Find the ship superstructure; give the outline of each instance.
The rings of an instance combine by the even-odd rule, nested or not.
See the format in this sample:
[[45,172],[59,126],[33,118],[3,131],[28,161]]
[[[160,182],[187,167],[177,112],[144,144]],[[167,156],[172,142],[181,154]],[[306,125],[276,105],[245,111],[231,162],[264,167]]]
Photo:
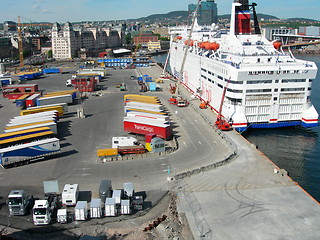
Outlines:
[[[249,4],[247,0],[236,0],[232,5],[230,29],[228,33],[219,31],[213,26],[207,28],[196,25],[191,35],[191,40],[188,41],[188,28],[171,28],[170,67],[175,77],[179,78],[181,83],[195,95],[204,101],[208,102],[212,109],[219,109],[223,90],[227,85],[227,89],[223,104],[222,114],[239,132],[249,128],[269,128],[302,125],[306,127],[318,126],[318,114],[310,100],[312,81],[316,77],[317,67],[315,63],[296,59],[291,52],[283,52],[279,42],[271,42],[261,35],[255,11],[256,4]],[[185,50],[186,47],[188,50],[182,76],[179,75]],[[251,16],[253,17],[254,26],[251,26]]]

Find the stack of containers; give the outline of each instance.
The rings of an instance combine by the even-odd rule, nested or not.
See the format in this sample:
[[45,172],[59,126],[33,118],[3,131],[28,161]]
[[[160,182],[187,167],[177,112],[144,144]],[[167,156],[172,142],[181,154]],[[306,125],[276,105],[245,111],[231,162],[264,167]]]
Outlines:
[[[157,97],[141,95],[128,94],[124,96],[125,108],[124,127],[124,131],[145,135],[149,134],[153,134],[161,138],[166,139],[170,139],[172,136],[172,128],[169,117],[167,115],[163,114],[164,108],[160,101]],[[150,138],[149,147],[152,140]]]

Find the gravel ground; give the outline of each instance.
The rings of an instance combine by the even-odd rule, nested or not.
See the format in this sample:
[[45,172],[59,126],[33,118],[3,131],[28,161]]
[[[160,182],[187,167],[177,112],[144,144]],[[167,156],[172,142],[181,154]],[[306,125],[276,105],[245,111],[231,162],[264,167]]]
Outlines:
[[3,235],[0,239],[21,240],[44,239],[60,240],[64,239],[69,240],[79,239],[84,240],[98,239],[105,240],[160,240],[164,239],[175,240],[193,240],[192,234],[186,219],[184,215],[179,215],[177,211],[176,201],[177,201],[176,193],[170,192],[154,207],[145,215],[137,218],[121,221],[103,224],[99,224],[66,230],[54,232],[55,233],[37,235],[24,232],[18,231],[9,227],[3,229]]

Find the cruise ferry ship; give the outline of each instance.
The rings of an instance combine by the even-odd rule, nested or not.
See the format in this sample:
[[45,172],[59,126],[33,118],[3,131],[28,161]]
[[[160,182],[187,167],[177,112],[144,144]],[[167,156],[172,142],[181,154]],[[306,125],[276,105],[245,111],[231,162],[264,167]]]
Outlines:
[[[281,42],[269,42],[261,33],[255,10],[256,4],[251,4],[246,0],[235,0],[232,4],[232,12],[229,32],[219,32],[215,26],[201,27],[195,22],[192,32],[190,27],[178,27],[170,28],[171,37],[170,56],[170,65],[172,73],[178,79],[180,84],[184,86],[197,97],[207,102],[211,108],[217,112],[220,108],[223,101],[221,114],[237,131],[243,131],[249,128],[271,128],[301,125],[307,127],[318,126],[318,114],[310,99],[312,82],[315,78],[317,73],[317,65],[313,62],[296,59],[290,51],[284,52],[281,47]],[[255,26],[251,26],[251,15],[253,20]]]

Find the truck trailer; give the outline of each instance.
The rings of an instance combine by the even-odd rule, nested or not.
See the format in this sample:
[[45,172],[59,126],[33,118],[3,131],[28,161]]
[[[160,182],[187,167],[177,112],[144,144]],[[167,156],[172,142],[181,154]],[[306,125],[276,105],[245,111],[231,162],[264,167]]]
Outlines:
[[68,112],[68,104],[63,102],[59,103],[53,104],[51,104],[39,106],[32,107],[28,107],[27,110],[34,109],[44,108],[46,107],[61,106],[63,107],[63,110],[65,113]]
[[143,120],[132,117],[124,117],[124,131],[139,134],[145,135],[151,133],[156,134],[157,137],[162,138],[166,140],[170,139],[172,136],[172,126],[169,124],[154,122],[150,120]]
[[62,194],[62,205],[67,206],[75,206],[77,202],[79,194],[79,185],[77,184],[66,184],[64,187]]
[[73,99],[71,94],[67,94],[65,95],[57,95],[48,97],[44,97],[38,98],[36,102],[37,102],[37,106],[49,105],[51,104],[64,103],[71,104],[73,103]]
[[11,147],[0,149],[0,165],[5,168],[12,166],[16,166],[26,164],[33,160],[34,160],[51,155],[56,154],[60,152],[60,144],[59,139],[55,138],[51,138],[49,139],[41,140],[29,143],[19,145]]

